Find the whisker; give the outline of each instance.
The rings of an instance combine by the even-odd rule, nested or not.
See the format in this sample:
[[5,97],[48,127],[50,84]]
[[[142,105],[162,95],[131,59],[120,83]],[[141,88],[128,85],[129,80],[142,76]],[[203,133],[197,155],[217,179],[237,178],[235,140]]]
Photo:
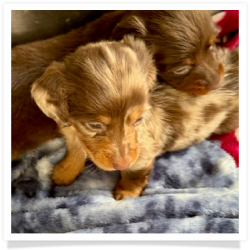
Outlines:
[[106,171],[98,167],[96,167],[95,170],[96,173],[102,173],[106,172]]
[[94,163],[92,163],[88,164],[86,167],[85,165],[85,169],[86,173],[92,174],[92,173],[96,172],[96,168]]

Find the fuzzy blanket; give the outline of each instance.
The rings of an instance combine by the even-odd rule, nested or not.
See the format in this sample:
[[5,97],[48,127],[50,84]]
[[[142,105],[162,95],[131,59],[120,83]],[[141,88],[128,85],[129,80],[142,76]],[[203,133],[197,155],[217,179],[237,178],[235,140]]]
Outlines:
[[180,151],[172,153],[166,153],[157,158],[148,183],[141,197],[117,201],[112,196],[112,190],[119,177],[119,171],[108,172],[98,169],[90,161],[75,182],[69,186],[53,186],[50,179],[54,164],[64,156],[66,151],[63,139],[57,139],[43,145],[35,151],[26,153],[20,161],[12,162],[12,233],[239,233],[239,213],[238,170],[232,157],[221,149],[219,145],[206,140],[201,143]]

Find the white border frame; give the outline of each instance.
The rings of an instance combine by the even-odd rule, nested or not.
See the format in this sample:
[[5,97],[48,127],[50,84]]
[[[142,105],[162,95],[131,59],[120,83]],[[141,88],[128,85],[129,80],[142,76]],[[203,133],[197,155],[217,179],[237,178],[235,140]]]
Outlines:
[[[4,18],[3,22],[4,34],[4,58],[3,73],[4,77],[3,92],[4,107],[3,115],[4,113],[3,126],[4,132],[3,136],[4,140],[4,160],[3,164],[4,168],[3,188],[4,200],[4,240],[11,241],[37,241],[39,240],[54,241],[122,241],[126,240],[133,241],[233,241],[246,240],[246,229],[247,217],[246,210],[247,193],[246,170],[247,166],[246,141],[247,128],[246,121],[246,111],[247,97],[246,88],[246,56],[247,46],[246,48],[247,40],[246,17],[247,8],[246,4],[240,3],[235,4],[229,3],[219,4],[215,3],[211,4],[198,3],[192,4],[178,3],[174,4],[170,3],[144,3],[139,6],[134,3],[112,3],[112,5],[105,3],[87,3],[77,4],[67,3],[53,4],[48,2],[45,4],[36,3],[22,4],[17,3],[13,4],[4,4],[3,14]],[[239,135],[240,141],[240,169],[239,173],[240,177],[240,215],[239,234],[114,234],[97,234],[62,234],[45,234],[11,234],[11,198],[9,194],[11,193],[10,181],[11,177],[11,171],[10,164],[11,154],[10,150],[11,146],[10,140],[11,130],[10,124],[11,118],[11,73],[11,45],[11,10],[68,10],[83,9],[90,10],[141,9],[142,6],[144,10],[161,9],[230,9],[239,9],[240,13],[240,107],[240,131]]]

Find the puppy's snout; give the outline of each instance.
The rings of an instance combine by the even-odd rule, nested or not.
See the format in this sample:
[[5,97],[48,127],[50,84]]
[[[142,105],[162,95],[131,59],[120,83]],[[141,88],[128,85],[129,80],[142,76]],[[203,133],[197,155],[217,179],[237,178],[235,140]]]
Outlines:
[[208,84],[206,80],[200,79],[195,81],[195,86],[196,84],[197,88],[201,89],[206,88]]
[[117,170],[123,170],[128,169],[131,163],[130,159],[124,159],[114,162],[113,163],[113,168]]

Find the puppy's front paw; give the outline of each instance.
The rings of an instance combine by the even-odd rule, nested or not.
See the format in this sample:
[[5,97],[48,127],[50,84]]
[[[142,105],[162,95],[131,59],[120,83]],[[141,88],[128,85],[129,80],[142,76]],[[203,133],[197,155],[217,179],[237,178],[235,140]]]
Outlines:
[[140,196],[140,193],[142,192],[136,193],[129,190],[124,190],[117,188],[113,191],[113,193],[115,200],[122,200],[127,198],[131,198]]
[[70,185],[76,178],[79,174],[82,169],[83,169],[84,165],[84,164],[80,166],[82,167],[77,166],[71,162],[66,158],[65,158],[57,164],[56,165],[53,171],[52,178],[53,182],[58,185]]
[[140,180],[120,180],[120,181],[115,187],[113,191],[113,193],[115,200],[122,200],[130,197],[131,198],[140,196],[141,193],[143,189],[144,185],[145,182]]

